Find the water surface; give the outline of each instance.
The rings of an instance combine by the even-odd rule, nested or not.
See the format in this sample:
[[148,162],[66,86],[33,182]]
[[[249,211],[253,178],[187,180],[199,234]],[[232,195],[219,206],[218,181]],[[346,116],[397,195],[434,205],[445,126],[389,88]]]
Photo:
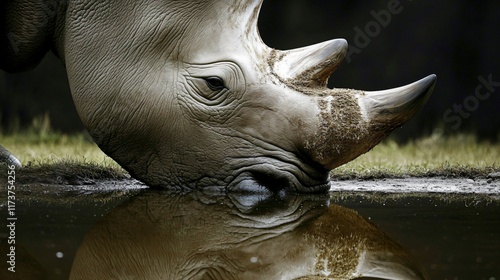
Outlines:
[[[328,195],[221,195],[199,193],[177,194],[161,191],[152,191],[137,183],[124,181],[86,186],[65,186],[35,185],[20,187],[16,197],[16,273],[7,272],[6,259],[1,264],[0,279],[150,279],[156,277],[167,279],[325,279],[333,278],[352,279],[362,276],[378,277],[382,279],[500,279],[500,201],[496,196],[471,194],[394,194],[351,192],[332,192]],[[8,239],[10,231],[5,227],[0,228],[0,250],[5,257],[9,250]],[[2,195],[1,220],[7,221],[5,199]]]

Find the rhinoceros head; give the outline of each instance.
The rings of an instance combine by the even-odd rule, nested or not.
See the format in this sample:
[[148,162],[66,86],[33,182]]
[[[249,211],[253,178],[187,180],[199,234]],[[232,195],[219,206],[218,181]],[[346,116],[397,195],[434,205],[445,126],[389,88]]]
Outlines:
[[328,78],[341,62],[347,51],[347,42],[341,38],[303,48],[285,51],[272,49],[264,44],[258,33],[257,20],[262,0],[191,0],[87,1],[68,1],[63,27],[57,35],[56,50],[65,63],[75,104],[83,122],[101,149],[137,178],[152,186],[178,186],[182,188],[223,187],[232,190],[286,189],[304,192],[324,191],[328,189],[328,171],[353,159],[371,149],[393,130],[413,116],[423,105],[432,91],[435,79],[433,75],[401,88],[375,92],[347,89],[330,89],[326,86]]

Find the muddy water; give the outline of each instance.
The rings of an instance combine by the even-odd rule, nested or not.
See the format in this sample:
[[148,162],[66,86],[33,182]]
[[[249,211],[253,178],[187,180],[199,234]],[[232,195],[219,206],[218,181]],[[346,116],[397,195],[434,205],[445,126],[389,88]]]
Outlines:
[[[405,193],[333,192],[328,195],[273,196],[257,195],[219,195],[199,193],[177,194],[148,190],[136,182],[107,182],[89,186],[42,186],[34,185],[18,187],[15,212],[15,273],[9,272],[6,255],[11,251],[7,243],[13,232],[4,226],[0,230],[0,250],[3,260],[0,264],[0,279],[151,279],[157,277],[164,279],[330,279],[355,279],[362,276],[382,279],[500,279],[500,199],[494,195]],[[7,221],[6,197],[1,194],[1,221]]]

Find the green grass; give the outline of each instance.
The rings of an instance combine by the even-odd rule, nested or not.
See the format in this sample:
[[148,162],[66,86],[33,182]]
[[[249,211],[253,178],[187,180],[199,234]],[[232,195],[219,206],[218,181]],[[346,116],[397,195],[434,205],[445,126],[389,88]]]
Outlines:
[[82,134],[69,135],[50,132],[41,134],[29,132],[21,133],[7,135],[0,135],[0,144],[2,145],[16,156],[24,166],[47,165],[63,162],[78,162],[84,164],[90,163],[110,167],[120,167],[111,158],[104,154],[90,138]]
[[120,167],[116,162],[102,152],[91,139],[83,134],[70,135],[57,133],[49,131],[39,132],[29,131],[14,134],[4,135],[0,135],[0,144],[10,151],[21,161],[23,168],[16,173],[18,182],[24,183],[35,182],[43,183],[74,184],[76,185],[92,183],[93,180],[110,179],[119,179],[128,178],[127,172]]
[[342,166],[332,171],[332,179],[368,179],[393,177],[432,177],[436,176],[447,177],[485,177],[492,173],[500,171],[499,161],[500,157],[500,143],[478,142],[474,136],[468,135],[458,135],[451,137],[443,137],[439,135],[432,136],[416,140],[400,146],[394,141],[389,139],[376,146],[373,150]]
[[[471,135],[460,135],[447,138],[433,134],[433,136],[417,140],[401,145],[390,139],[383,142],[370,151],[355,160],[332,171],[332,179],[336,180],[351,179],[368,179],[411,176],[420,177],[438,176],[449,177],[484,177],[491,173],[500,171],[500,143],[479,142]],[[24,172],[29,178],[50,173],[55,174],[64,179],[65,174],[73,174],[71,178],[66,178],[66,181],[76,180],[84,178],[96,179],[103,178],[113,179],[126,177],[126,172],[110,158],[103,153],[88,137],[81,134],[69,135],[43,130],[4,135],[0,134],[0,144],[17,156],[26,168]]]

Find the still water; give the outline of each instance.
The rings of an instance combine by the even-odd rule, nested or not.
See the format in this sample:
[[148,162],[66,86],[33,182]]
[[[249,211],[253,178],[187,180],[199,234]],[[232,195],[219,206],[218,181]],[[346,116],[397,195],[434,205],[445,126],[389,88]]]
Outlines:
[[[500,280],[500,199],[495,196],[467,194],[396,194],[333,192],[327,195],[222,195],[199,193],[179,194],[149,190],[137,182],[106,182],[98,186],[26,186],[16,193],[14,238],[12,229],[4,226],[0,229],[0,250],[3,260],[0,265],[0,279],[473,279]],[[8,271],[10,246],[8,242],[15,238],[15,273]],[[2,194],[0,203],[1,219],[8,225],[6,198]]]

